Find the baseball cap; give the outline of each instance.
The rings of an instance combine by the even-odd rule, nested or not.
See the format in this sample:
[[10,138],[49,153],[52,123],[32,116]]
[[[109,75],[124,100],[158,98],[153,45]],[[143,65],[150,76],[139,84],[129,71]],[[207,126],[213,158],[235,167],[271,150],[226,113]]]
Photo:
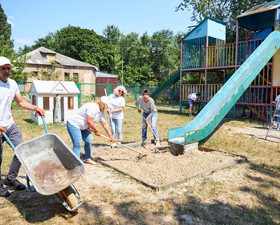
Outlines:
[[101,102],[105,103],[109,108],[110,105],[110,101],[108,97],[107,96],[103,96],[100,98]]
[[1,56],[0,57],[0,66],[7,65],[12,65],[9,59],[5,57]]

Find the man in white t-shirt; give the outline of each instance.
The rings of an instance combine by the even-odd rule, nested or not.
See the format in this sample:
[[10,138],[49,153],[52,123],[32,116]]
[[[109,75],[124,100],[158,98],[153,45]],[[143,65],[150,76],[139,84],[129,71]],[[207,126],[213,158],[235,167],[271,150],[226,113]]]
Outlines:
[[[2,132],[6,132],[5,133],[15,147],[23,142],[22,134],[17,125],[13,120],[11,108],[12,103],[13,99],[21,108],[34,111],[38,114],[43,116],[45,115],[44,110],[37,107],[24,100],[23,99],[20,93],[19,88],[15,80],[9,78],[11,69],[11,63],[9,59],[0,55],[0,167],[2,162],[3,151],[3,147],[2,142],[7,141],[3,136]],[[22,183],[16,179],[18,175],[20,168],[21,164],[17,157],[14,155],[9,171],[5,180],[4,179],[4,184],[16,190],[23,190],[27,187]],[[10,195],[8,189],[3,187],[3,184],[0,180],[0,197],[6,197]]]

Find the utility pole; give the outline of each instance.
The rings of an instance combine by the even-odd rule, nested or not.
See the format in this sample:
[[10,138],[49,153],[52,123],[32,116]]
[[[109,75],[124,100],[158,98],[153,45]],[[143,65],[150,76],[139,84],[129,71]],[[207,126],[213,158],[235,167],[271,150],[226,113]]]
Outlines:
[[123,85],[123,54],[122,57],[122,72],[121,85]]

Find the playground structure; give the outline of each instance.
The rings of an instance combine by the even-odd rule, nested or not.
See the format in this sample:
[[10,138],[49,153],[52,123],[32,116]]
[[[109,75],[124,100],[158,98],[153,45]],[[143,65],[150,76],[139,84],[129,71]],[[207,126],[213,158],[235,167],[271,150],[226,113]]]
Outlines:
[[[232,108],[236,117],[236,106],[242,106],[244,114],[246,108],[248,109],[262,121],[268,122],[271,118],[274,107],[273,102],[280,88],[280,66],[278,62],[280,57],[279,46],[280,39],[279,26],[279,15],[280,1],[278,0],[256,6],[240,15],[236,19],[236,39],[235,43],[226,44],[225,29],[225,22],[211,18],[207,18],[203,21],[181,40],[181,65],[180,70],[176,73],[151,95],[155,98],[167,88],[179,81],[180,81],[180,110],[182,110],[182,105],[188,101],[188,95],[193,92],[202,92],[200,103],[205,104],[205,106],[191,123],[181,127],[170,129],[168,132],[168,140],[170,144],[174,144],[178,146],[184,146],[190,143],[195,143],[209,136]],[[245,40],[239,40],[239,29],[243,29]]]

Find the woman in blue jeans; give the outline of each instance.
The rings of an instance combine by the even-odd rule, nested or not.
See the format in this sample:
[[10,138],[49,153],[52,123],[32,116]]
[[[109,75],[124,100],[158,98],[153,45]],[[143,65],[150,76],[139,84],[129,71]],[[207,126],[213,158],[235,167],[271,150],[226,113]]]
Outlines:
[[92,132],[94,132],[96,136],[100,136],[100,132],[97,127],[95,123],[101,122],[101,123],[109,138],[111,142],[115,142],[115,140],[112,136],[109,125],[106,121],[104,110],[108,107],[109,103],[108,97],[104,96],[99,101],[87,103],[80,107],[77,112],[72,115],[68,120],[66,126],[71,139],[73,144],[73,150],[77,157],[80,158],[80,149],[82,145],[82,139],[85,143],[84,146],[85,155],[84,159],[84,163],[93,164],[95,163],[91,159],[91,148],[93,139]]
[[159,136],[156,124],[157,122],[158,112],[156,108],[154,100],[149,96],[150,92],[148,90],[144,90],[144,91],[141,97],[140,95],[137,102],[138,112],[141,113],[143,109],[142,120],[142,146],[144,146],[145,142],[145,141],[147,138],[147,128],[150,119],[151,123],[151,126],[153,134],[155,141],[156,146],[159,147],[160,145]]
[[118,141],[122,141],[122,125],[124,117],[124,112],[123,112],[125,105],[125,98],[124,98],[127,93],[127,91],[125,87],[120,85],[115,88],[112,94],[108,96],[110,102],[110,106],[108,111],[110,118],[110,123],[113,137],[118,139]]

